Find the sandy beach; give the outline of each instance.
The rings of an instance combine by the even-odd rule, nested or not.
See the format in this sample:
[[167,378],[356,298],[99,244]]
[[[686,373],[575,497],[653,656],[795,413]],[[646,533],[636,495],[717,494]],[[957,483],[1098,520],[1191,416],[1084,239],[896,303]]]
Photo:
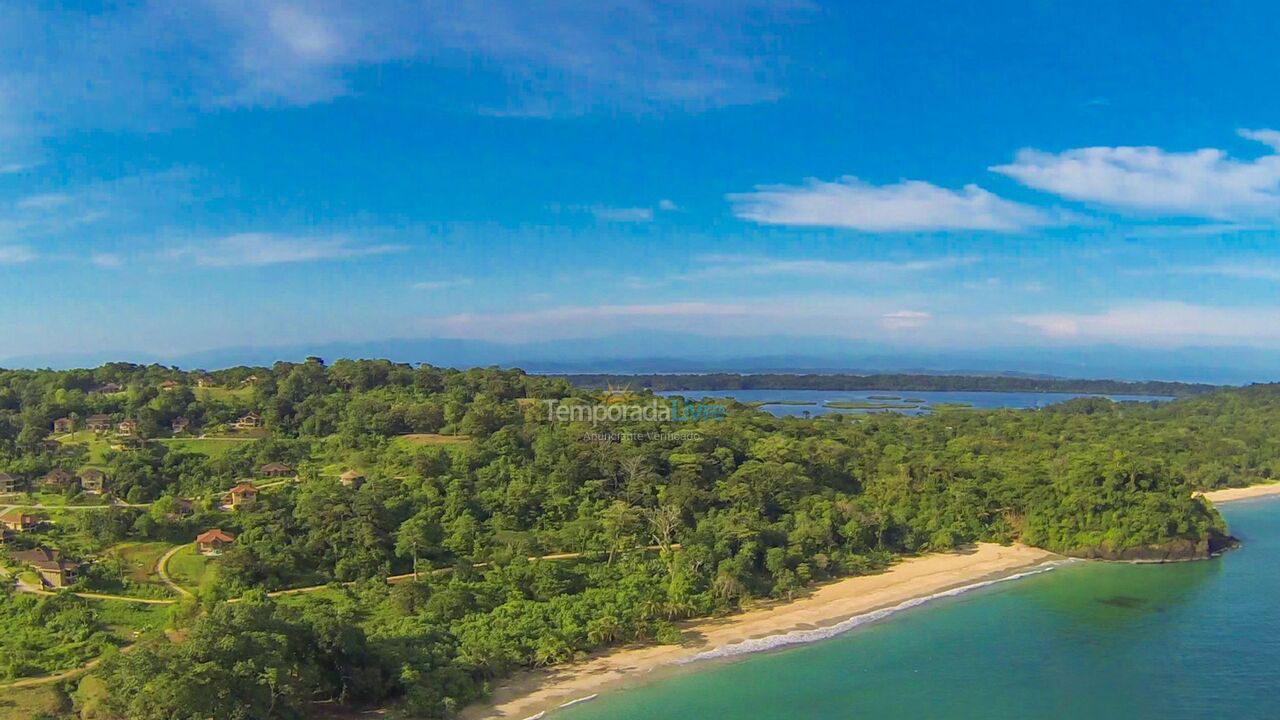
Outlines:
[[1238,488],[1229,488],[1202,493],[1202,496],[1216,504],[1275,495],[1280,495],[1280,483],[1271,483]]
[[686,643],[677,645],[623,648],[571,665],[518,674],[496,685],[491,701],[467,708],[462,714],[463,719],[502,718],[521,720],[647,676],[654,669],[676,666],[707,653],[733,653],[759,643],[750,642],[798,631],[811,631],[836,625],[849,619],[980,582],[1008,577],[1060,558],[1051,552],[1020,545],[1006,546],[984,543],[962,551],[906,559],[880,574],[843,579],[817,588],[812,594],[791,602],[771,604],[726,617],[695,621],[682,626]]

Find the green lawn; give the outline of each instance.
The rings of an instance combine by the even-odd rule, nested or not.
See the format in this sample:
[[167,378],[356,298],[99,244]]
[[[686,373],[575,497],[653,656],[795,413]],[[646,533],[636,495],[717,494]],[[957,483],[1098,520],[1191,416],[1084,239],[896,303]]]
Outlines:
[[126,642],[136,639],[136,635],[155,629],[164,629],[168,624],[170,605],[136,603],[115,601],[91,600],[98,618],[113,635]]
[[69,714],[72,709],[72,704],[65,694],[55,685],[24,688],[0,688],[0,720],[29,720],[42,717],[59,718],[76,716]]
[[236,400],[247,400],[251,398],[253,394],[253,386],[248,386],[240,388],[227,388],[221,387],[199,388],[192,388],[197,399],[202,401],[211,400],[218,400],[226,402],[232,402]]
[[391,439],[391,445],[410,450],[422,447],[435,446],[449,448],[458,448],[470,444],[471,438],[465,435],[445,435],[430,433],[416,433],[397,436]]
[[244,443],[255,439],[250,437],[218,437],[216,438],[175,438],[157,440],[172,450],[198,453],[214,458],[223,456],[233,449]]
[[170,560],[168,564],[168,572],[175,582],[185,588],[193,591],[197,589],[208,573],[211,559],[197,553],[194,545],[189,545],[176,553]]
[[87,445],[88,449],[87,462],[91,465],[105,465],[105,455],[110,447],[110,440],[106,437],[100,437],[97,433],[87,430],[82,430],[71,434],[60,436],[56,439],[63,444],[76,444]]

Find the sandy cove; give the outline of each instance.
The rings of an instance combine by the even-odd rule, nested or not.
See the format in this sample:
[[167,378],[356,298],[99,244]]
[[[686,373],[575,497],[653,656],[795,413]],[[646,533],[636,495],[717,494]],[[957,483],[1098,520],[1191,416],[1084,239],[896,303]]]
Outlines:
[[818,587],[809,595],[791,602],[768,604],[729,616],[694,621],[680,625],[686,641],[681,645],[629,647],[598,655],[579,663],[520,673],[499,682],[488,702],[469,707],[460,715],[465,720],[496,718],[521,720],[626,683],[648,678],[651,670],[680,664],[699,655],[752,640],[836,625],[848,619],[981,582],[1009,577],[1061,557],[1050,552],[1021,545],[1006,546],[985,543],[960,551],[907,558],[880,574],[847,578]]
[[1201,495],[1215,504],[1244,500],[1275,495],[1280,495],[1280,483],[1271,483],[1238,488],[1230,488],[1201,493]]

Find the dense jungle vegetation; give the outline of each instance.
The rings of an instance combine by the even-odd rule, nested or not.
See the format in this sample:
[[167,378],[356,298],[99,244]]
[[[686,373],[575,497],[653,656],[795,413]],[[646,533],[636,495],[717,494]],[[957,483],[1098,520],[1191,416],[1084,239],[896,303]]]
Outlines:
[[[0,470],[28,483],[56,468],[102,467],[114,494],[136,506],[67,513],[50,526],[11,539],[15,548],[41,544],[84,559],[125,540],[188,543],[199,532],[216,526],[237,536],[229,551],[212,561],[193,598],[173,608],[169,633],[151,630],[127,653],[111,652],[88,676],[69,685],[82,718],[306,718],[313,703],[389,707],[410,717],[446,717],[485,694],[490,682],[517,669],[563,662],[614,643],[671,641],[676,620],[733,610],[753,598],[793,596],[826,579],[880,570],[902,554],[949,549],[975,541],[1022,542],[1073,555],[1201,542],[1226,532],[1219,514],[1192,491],[1271,480],[1280,469],[1280,385],[1223,390],[1166,403],[1117,403],[1093,397],[1026,411],[944,410],[918,419],[890,414],[780,418],[735,403],[723,419],[698,422],[560,422],[550,419],[545,401],[598,404],[602,396],[559,379],[496,369],[453,370],[369,361],[312,360],[194,375],[163,367],[116,364],[83,371],[0,371]],[[60,651],[73,663],[104,646],[100,620],[74,596],[40,599],[0,594],[0,625],[7,629],[1,679],[57,669]],[[78,433],[50,443],[54,420],[102,415],[135,421],[145,442],[128,450],[102,446]],[[222,493],[272,460],[294,467],[299,479],[262,491],[253,508],[227,512],[216,507]],[[262,414],[264,430],[214,451],[206,448],[250,410]],[[322,592],[267,598],[266,590],[344,582]],[[348,486],[337,478],[345,469],[359,469],[368,482]],[[178,417],[190,421],[189,439],[168,437]],[[416,577],[388,585],[385,576],[416,572]],[[39,637],[61,638],[65,650],[50,649]],[[653,398],[644,392],[621,401],[647,405]],[[529,559],[551,553],[577,554],[557,561]],[[86,501],[69,490],[60,502]]]

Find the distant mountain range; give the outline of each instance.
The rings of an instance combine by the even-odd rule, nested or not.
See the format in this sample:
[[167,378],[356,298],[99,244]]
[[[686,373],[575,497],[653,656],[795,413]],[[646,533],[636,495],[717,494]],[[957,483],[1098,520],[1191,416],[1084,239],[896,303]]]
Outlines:
[[608,336],[511,344],[488,341],[439,338],[404,339],[269,346],[230,347],[172,356],[124,350],[87,353],[14,356],[0,360],[0,367],[39,368],[95,367],[106,362],[123,361],[211,370],[240,365],[269,365],[277,361],[299,361],[313,354],[329,361],[339,358],[387,358],[393,361],[459,367],[499,365],[541,373],[604,373],[811,372],[1006,375],[1241,384],[1280,380],[1280,351],[1245,347],[1189,347],[1173,349],[1145,349],[1114,345],[953,349],[927,349],[889,346],[838,338],[778,336],[720,338],[693,334],[641,332]]

